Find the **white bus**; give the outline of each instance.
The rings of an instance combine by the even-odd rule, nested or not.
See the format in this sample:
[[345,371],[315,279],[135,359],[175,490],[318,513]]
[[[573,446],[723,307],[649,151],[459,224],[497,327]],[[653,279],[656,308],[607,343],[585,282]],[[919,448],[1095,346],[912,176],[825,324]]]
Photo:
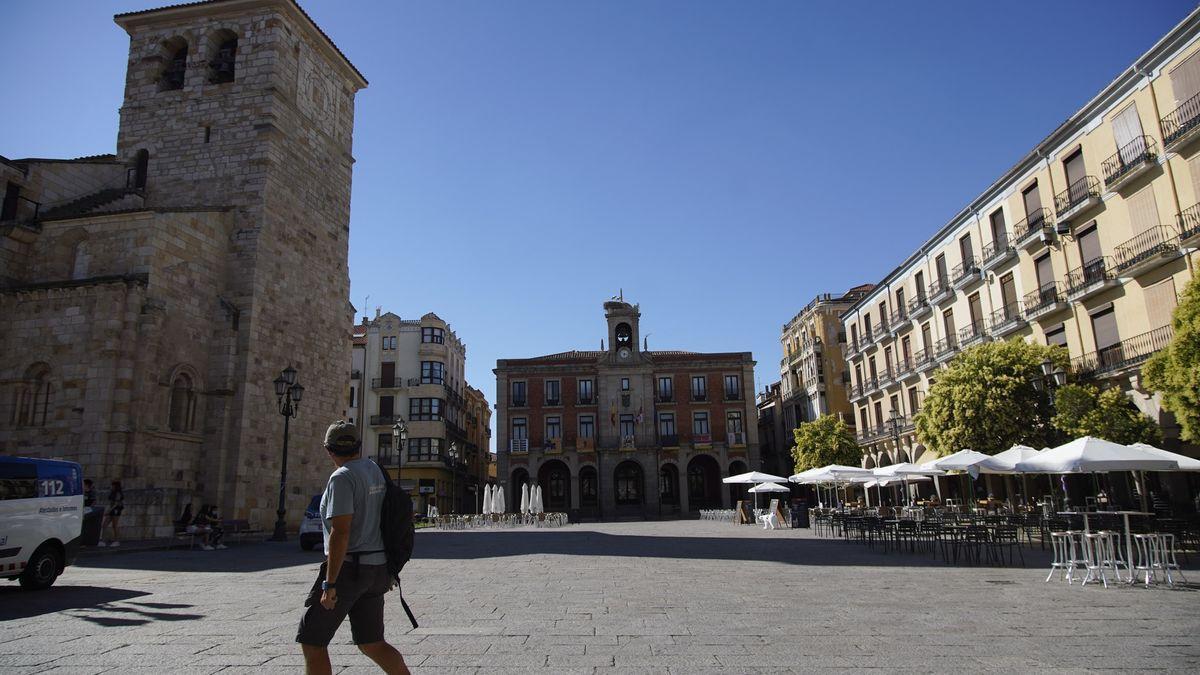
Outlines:
[[51,586],[66,566],[72,563],[80,543],[84,507],[83,502],[82,470],[79,464],[67,461],[0,456],[0,577],[19,580],[22,587],[29,589],[43,589]]

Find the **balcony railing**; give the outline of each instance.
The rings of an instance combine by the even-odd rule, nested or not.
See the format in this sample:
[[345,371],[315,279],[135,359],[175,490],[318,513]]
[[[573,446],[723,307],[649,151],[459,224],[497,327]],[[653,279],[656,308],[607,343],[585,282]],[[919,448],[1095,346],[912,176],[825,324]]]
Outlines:
[[375,426],[393,426],[400,418],[400,416],[393,414],[389,415],[374,415],[370,417],[370,425]]
[[864,393],[862,384],[852,384],[849,389],[849,395],[851,399],[857,399],[863,397]]
[[519,398],[515,397],[510,401],[510,407],[525,407],[527,404],[527,400],[524,396]]
[[1176,216],[1178,233],[1181,243],[1188,242],[1200,234],[1200,204],[1196,204],[1181,212]]
[[934,363],[934,361],[929,349],[924,347],[914,351],[912,359],[914,367],[917,371],[922,371]]
[[1200,125],[1200,93],[1187,100],[1160,120],[1165,146],[1169,148],[1174,144],[1190,136],[1192,131]]
[[861,346],[859,341],[856,337],[847,343],[846,354],[847,357],[851,357],[857,354],[861,351]]
[[1015,254],[1015,249],[1006,234],[1000,239],[990,242],[984,246],[982,254],[982,267],[989,268],[998,264],[1005,259]]
[[915,319],[922,315],[926,312],[931,309],[929,305],[927,297],[923,290],[918,295],[908,301],[907,311],[910,317]]
[[509,449],[510,453],[528,453],[529,449],[529,441],[526,437],[521,439],[510,439],[509,444]]
[[865,393],[869,394],[879,389],[880,383],[878,376],[873,376],[864,379],[863,388]]
[[706,392],[692,392],[691,397],[692,402],[702,402],[707,400],[707,396]]
[[1018,246],[1024,247],[1035,241],[1044,233],[1048,233],[1052,224],[1050,211],[1045,208],[1038,208],[1029,213],[1025,219],[1015,224],[1013,230],[1015,241]]
[[1167,325],[1122,341],[1116,344],[1094,352],[1077,357],[1071,361],[1074,368],[1079,374],[1100,377],[1115,373],[1140,364],[1145,361],[1152,355],[1168,346],[1173,336],[1173,329],[1171,325]]
[[561,401],[561,397],[557,397],[553,398],[546,398],[544,405],[547,406],[560,406],[562,402]]
[[958,350],[958,340],[956,336],[950,336],[941,339],[936,342],[934,347],[935,357],[940,360],[952,354]]
[[579,405],[590,405],[595,404],[596,400],[594,396],[579,396],[577,403]]
[[726,390],[724,393],[724,401],[738,401],[742,400],[742,393],[739,391],[734,391]]
[[994,311],[990,316],[988,322],[988,329],[993,335],[1001,336],[1010,332],[1024,325],[1025,321],[1022,315],[1020,303],[1014,301]]
[[1112,156],[1102,163],[1102,172],[1107,187],[1112,188],[1136,174],[1138,170],[1151,164],[1157,159],[1158,153],[1156,142],[1151,137],[1142,135],[1135,138],[1123,146]]
[[1095,176],[1083,176],[1070,185],[1055,197],[1056,215],[1059,221],[1065,220],[1074,214],[1091,200],[1100,198],[1100,182]]
[[897,377],[902,377],[907,374],[912,372],[913,368],[913,361],[909,358],[900,357],[897,361],[895,368],[895,373]]
[[938,278],[933,280],[930,284],[929,289],[929,294],[930,302],[937,305],[953,295],[953,291],[947,279]]
[[664,434],[660,436],[660,447],[667,448],[679,448],[679,436],[676,434]]
[[1180,241],[1173,228],[1166,226],[1159,226],[1148,230],[1115,247],[1114,256],[1118,272],[1131,273],[1151,268],[1158,263],[1163,262],[1179,253]]
[[968,284],[982,279],[981,272],[978,261],[974,256],[969,256],[954,268],[952,275],[956,287],[960,288]]
[[655,399],[656,403],[673,403],[675,399],[674,398],[673,392],[663,392],[661,391],[656,394]]
[[971,322],[959,329],[958,334],[958,340],[960,345],[964,347],[979,341],[986,337],[986,328],[984,320],[981,319]]
[[889,314],[888,323],[891,333],[895,334],[911,326],[908,315],[908,311],[907,307],[897,307]]
[[[400,377],[393,377],[391,378],[373,378],[371,382],[372,389],[386,389],[401,388],[406,386],[404,378]],[[407,386],[416,386],[420,384],[419,378],[409,378],[407,381]]]
[[1050,282],[1024,296],[1022,304],[1027,317],[1033,319],[1064,306],[1066,302],[1066,294],[1064,286],[1058,282]]
[[1103,288],[1109,282],[1115,279],[1114,263],[1111,257],[1104,256],[1087,262],[1083,265],[1068,272],[1066,279],[1066,292],[1069,299],[1081,299]]

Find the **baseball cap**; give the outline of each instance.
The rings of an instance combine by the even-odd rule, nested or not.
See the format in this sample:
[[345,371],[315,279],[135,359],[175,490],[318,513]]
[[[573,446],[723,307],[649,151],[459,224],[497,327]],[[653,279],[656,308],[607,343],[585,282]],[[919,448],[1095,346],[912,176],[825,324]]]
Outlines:
[[339,420],[332,423],[327,430],[324,443],[327,450],[341,456],[352,455],[359,451],[361,443],[358,430],[355,425],[344,420]]

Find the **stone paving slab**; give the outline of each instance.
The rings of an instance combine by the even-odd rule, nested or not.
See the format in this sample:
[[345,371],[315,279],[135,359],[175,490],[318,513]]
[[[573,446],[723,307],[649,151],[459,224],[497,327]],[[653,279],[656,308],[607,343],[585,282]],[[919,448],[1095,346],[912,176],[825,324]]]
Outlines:
[[[424,530],[418,534],[416,557],[405,572],[405,594],[423,625],[412,631],[395,599],[389,597],[387,637],[401,650],[415,673],[769,673],[877,669],[901,672],[979,671],[990,672],[1141,670],[1193,671],[1200,658],[1200,595],[1197,588],[1113,588],[1045,583],[1046,553],[1025,550],[1028,567],[950,567],[926,553],[886,553],[846,542],[816,538],[806,530],[770,531],[715,522],[679,521],[581,525],[562,528],[443,532]],[[320,561],[318,555],[299,551],[297,543],[237,545],[225,551],[145,551],[85,558],[46,593],[24,593],[13,584],[0,585],[0,673],[169,673],[173,674],[298,673],[304,663],[293,640],[302,602]],[[329,650],[341,674],[378,672],[351,643],[347,626]]]

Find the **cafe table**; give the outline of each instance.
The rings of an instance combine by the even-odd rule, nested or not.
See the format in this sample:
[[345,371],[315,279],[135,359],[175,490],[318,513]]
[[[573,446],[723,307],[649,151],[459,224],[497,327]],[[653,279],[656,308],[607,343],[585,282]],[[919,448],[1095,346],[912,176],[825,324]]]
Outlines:
[[1131,515],[1144,516],[1150,516],[1154,514],[1149,512],[1123,510],[1121,511],[1105,511],[1059,512],[1059,515],[1082,515],[1084,524],[1084,530],[1085,534],[1090,533],[1089,521],[1088,518],[1089,514],[1106,515],[1120,515],[1123,519],[1127,556],[1126,561],[1127,569],[1130,574],[1130,582],[1132,583],[1133,576],[1132,572],[1134,563],[1133,557],[1131,528],[1129,519]]

